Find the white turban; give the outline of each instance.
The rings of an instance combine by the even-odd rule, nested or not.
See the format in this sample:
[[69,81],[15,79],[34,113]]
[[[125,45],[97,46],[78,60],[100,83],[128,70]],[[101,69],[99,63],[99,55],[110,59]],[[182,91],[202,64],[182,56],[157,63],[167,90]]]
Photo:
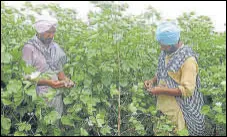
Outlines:
[[42,33],[47,31],[52,27],[54,27],[56,30],[57,25],[57,21],[58,22],[55,18],[48,16],[42,16],[38,18],[37,18],[35,23],[34,26],[34,27],[38,33]]

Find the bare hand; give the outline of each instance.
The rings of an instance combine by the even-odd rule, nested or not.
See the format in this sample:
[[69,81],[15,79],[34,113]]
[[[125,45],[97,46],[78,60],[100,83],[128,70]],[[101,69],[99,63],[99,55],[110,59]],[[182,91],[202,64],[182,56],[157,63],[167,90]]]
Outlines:
[[151,80],[145,80],[144,83],[144,88],[147,89],[151,88],[153,84],[153,81]]
[[75,87],[75,83],[71,80],[67,78],[63,81],[64,83],[64,87],[69,88],[73,87],[74,85]]
[[49,84],[49,86],[51,86],[53,88],[59,88],[64,87],[64,82],[62,81],[54,80],[56,81],[52,80],[51,80]]
[[148,92],[154,95],[157,95],[163,92],[163,87],[153,87],[155,88],[151,88],[147,89]]

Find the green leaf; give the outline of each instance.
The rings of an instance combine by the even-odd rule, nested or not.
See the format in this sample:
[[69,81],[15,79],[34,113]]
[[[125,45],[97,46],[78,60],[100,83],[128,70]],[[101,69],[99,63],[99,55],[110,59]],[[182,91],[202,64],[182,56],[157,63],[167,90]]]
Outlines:
[[85,129],[81,128],[80,129],[80,135],[83,136],[88,136],[89,135]]
[[153,105],[152,104],[149,108],[149,111],[152,115],[156,115],[157,111],[155,106]]
[[89,66],[88,71],[92,76],[95,76],[97,70],[95,68],[91,67],[90,68]]
[[74,104],[74,105],[75,106],[68,108],[67,112],[72,113],[72,112],[76,112],[76,113],[80,111],[82,108],[81,104]]
[[109,74],[103,74],[101,80],[102,84],[104,84],[106,86],[110,85],[111,83],[112,76]]
[[69,73],[72,77],[74,74],[74,67],[70,67]]
[[189,134],[187,129],[183,129],[179,131],[177,131],[177,134],[180,136],[188,136]]
[[54,125],[57,120],[61,118],[60,114],[56,111],[52,111],[44,117],[44,122],[45,120],[46,124],[49,124]]
[[133,86],[131,89],[132,92],[136,93],[138,89],[138,86],[134,85]]
[[11,126],[11,120],[8,118],[3,117],[5,116],[1,116],[1,127],[6,130],[9,130]]
[[34,86],[30,87],[29,89],[25,90],[25,93],[30,96],[32,96],[32,101],[36,101],[37,99],[37,95],[36,90]]
[[34,86],[30,87],[29,89],[25,90],[25,93],[30,96],[32,96],[36,95],[36,90]]
[[7,84],[7,89],[9,92],[16,93],[21,92],[22,82],[18,80],[13,79],[15,80],[10,80],[8,86]]
[[84,81],[84,86],[85,88],[89,88],[91,86],[92,80],[89,76],[89,79],[87,76]]
[[25,84],[24,89],[24,90],[28,90],[26,89],[28,88],[33,84],[29,81],[23,81],[23,84]]
[[54,136],[61,136],[61,130],[59,128],[55,128],[53,129],[54,131]]
[[141,89],[143,89],[144,85],[142,82],[139,82],[138,84],[138,88]]
[[214,106],[213,110],[214,110],[219,113],[222,113],[222,109],[221,106]]
[[163,125],[162,128],[163,126],[163,130],[170,131],[172,131],[172,129],[170,125]]
[[1,51],[1,63],[7,63],[5,64],[10,63],[11,63],[12,57],[12,55],[11,54],[7,52],[3,53]]
[[226,81],[222,81],[221,84],[221,85],[226,86]]
[[15,124],[18,125],[18,130],[21,131],[26,131],[31,130],[31,125],[25,122],[21,123]]
[[128,83],[127,79],[122,79],[120,80],[120,84],[122,87],[126,87],[128,84]]
[[129,121],[129,122],[133,123],[132,124],[135,128],[137,132],[138,133],[142,135],[146,135],[145,134],[144,126],[140,123],[142,122],[139,122],[136,118],[132,117],[131,117]]
[[6,99],[1,99],[4,105],[11,105],[12,103],[10,100]]
[[68,116],[62,116],[61,121],[63,125],[74,126],[74,122],[72,116],[66,115]]
[[115,86],[115,88],[111,88],[110,90],[110,94],[112,98],[114,95],[119,95],[120,93],[116,88]]
[[132,112],[136,112],[137,110],[137,109],[132,102],[128,107],[128,109]]
[[17,61],[21,59],[21,55],[22,53],[17,49],[20,47],[16,46],[18,47],[14,47],[16,48],[12,50],[14,51],[11,52],[13,56],[13,58],[16,62]]
[[16,93],[18,94],[14,94],[14,104],[17,106],[19,106],[24,99],[22,94],[20,93]]
[[93,124],[97,123],[96,120],[97,119],[93,116],[90,116],[89,118],[89,122],[90,120]]
[[108,126],[105,126],[101,128],[100,132],[104,135],[108,134],[109,133],[110,134],[111,133],[110,129],[112,129]]
[[25,74],[31,74],[31,73],[36,71],[36,69],[34,67],[30,66],[24,66],[24,68],[23,69]]
[[55,96],[57,91],[55,90],[57,89],[50,88],[47,93],[46,93],[42,95],[48,99],[48,100],[52,100]]
[[206,115],[207,114],[210,112],[210,106],[206,105],[205,104],[202,108],[201,113]]
[[26,136],[26,134],[22,132],[16,131],[14,134],[14,136]]
[[85,104],[87,104],[91,98],[90,99],[89,95],[83,94],[80,96],[80,100]]
[[105,123],[104,119],[105,115],[104,113],[100,113],[96,115],[96,119],[98,126],[99,127],[103,127],[101,126]]
[[216,114],[215,117],[216,120],[220,123],[226,124],[226,114]]
[[93,108],[92,104],[87,104],[87,110],[89,115],[92,115],[94,110],[95,112],[96,110],[97,109]]
[[71,97],[67,97],[63,99],[65,105],[68,105],[73,103],[73,99]]

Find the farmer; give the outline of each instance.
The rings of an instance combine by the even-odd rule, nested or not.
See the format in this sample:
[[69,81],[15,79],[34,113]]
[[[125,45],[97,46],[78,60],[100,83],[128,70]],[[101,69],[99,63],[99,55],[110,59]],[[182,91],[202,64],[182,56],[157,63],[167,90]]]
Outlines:
[[65,52],[60,48],[58,44],[53,41],[54,35],[56,31],[57,24],[57,20],[53,18],[49,17],[42,17],[35,22],[34,27],[36,31],[36,35],[25,44],[22,52],[23,56],[22,56],[27,65],[30,65],[36,68],[36,71],[42,74],[48,73],[51,74],[50,78],[41,78],[37,80],[37,82],[36,91],[39,96],[41,96],[46,93],[52,88],[57,90],[56,94],[52,100],[46,100],[46,102],[50,107],[54,107],[59,114],[62,115],[63,113],[63,105],[62,94],[61,90],[64,90],[61,88],[68,88],[74,86],[73,82],[66,77],[63,70],[63,67],[67,60]]
[[163,114],[168,116],[176,126],[176,130],[179,131],[187,128],[189,135],[193,136],[198,135],[204,135],[205,131],[204,115],[201,114],[200,111],[204,103],[202,94],[199,90],[200,86],[200,79],[198,73],[198,59],[196,55],[191,48],[183,44],[180,40],[180,29],[175,23],[166,21],[161,23],[157,28],[156,33],[156,38],[159,43],[161,50],[158,61],[158,66],[156,74],[152,80],[148,80],[144,81],[144,86],[150,94],[157,95],[157,108]]

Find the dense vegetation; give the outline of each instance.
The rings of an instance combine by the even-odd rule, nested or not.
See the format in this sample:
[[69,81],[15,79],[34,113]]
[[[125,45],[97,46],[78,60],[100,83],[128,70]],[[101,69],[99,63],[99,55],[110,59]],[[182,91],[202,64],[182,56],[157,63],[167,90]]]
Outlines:
[[[87,24],[78,18],[75,10],[62,8],[58,5],[52,4],[33,7],[32,4],[27,2],[20,10],[6,6],[4,2],[1,2],[1,135],[115,135],[151,135],[155,136],[164,135],[186,135],[185,131],[174,133],[173,130],[174,126],[164,117],[159,117],[156,110],[155,97],[147,93],[143,88],[143,81],[152,78],[155,73],[157,65],[157,61],[160,50],[155,38],[156,23],[162,18],[159,12],[150,6],[145,13],[137,16],[124,14],[128,6],[127,4],[119,4],[112,2],[91,2],[98,10],[88,12],[89,21]],[[202,82],[200,91],[205,95],[206,103],[202,110],[209,120],[216,135],[226,135],[226,32],[218,33],[213,31],[213,25],[209,17],[203,16],[198,16],[193,12],[183,14],[177,18],[179,24],[182,29],[182,41],[186,44],[192,46],[195,51],[199,54],[199,72]],[[32,26],[35,20],[33,13],[41,14],[44,9],[52,16],[56,17],[59,23],[55,37],[55,41],[63,48],[69,59],[68,63],[65,66],[65,72],[70,78],[78,84],[75,88],[65,90],[64,94],[65,114],[61,117],[52,109],[47,107],[42,99],[36,95],[35,87],[34,83],[23,79],[23,75],[31,73],[33,69],[26,66],[21,57],[23,44],[29,39],[36,34]],[[62,128],[56,126],[56,120],[61,120]],[[51,98],[52,94],[47,95]]]

